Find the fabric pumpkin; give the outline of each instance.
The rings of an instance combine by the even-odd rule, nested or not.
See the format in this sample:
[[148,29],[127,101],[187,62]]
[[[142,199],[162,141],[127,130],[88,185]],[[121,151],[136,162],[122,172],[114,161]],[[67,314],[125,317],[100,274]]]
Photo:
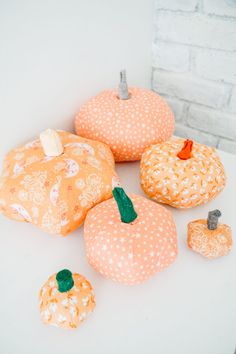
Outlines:
[[156,201],[167,204],[177,208],[190,208],[208,202],[222,191],[226,183],[226,179],[224,169],[219,157],[215,149],[202,144],[179,138],[174,138],[164,143],[153,145],[146,149],[141,160],[141,185],[145,193]]
[[224,224],[218,224],[218,217],[222,215],[219,210],[214,210],[209,213],[207,220],[203,219],[193,221],[188,224],[188,246],[193,250],[199,253],[203,256],[212,259],[228,255],[232,247],[232,233],[231,229],[228,225]]
[[89,211],[86,218],[84,226],[84,235],[86,248],[86,252],[89,263],[99,272],[104,276],[116,281],[131,285],[142,282],[147,279],[155,273],[160,271],[169,266],[175,259],[177,255],[177,243],[176,230],[173,218],[169,210],[141,196],[132,194],[129,198],[121,187],[115,187],[113,191],[114,198],[101,203]]
[[95,304],[94,293],[91,284],[82,275],[75,273],[72,274],[69,270],[65,269],[56,274],[52,275],[40,290],[39,297],[40,317],[43,323],[53,325],[57,327],[68,328],[76,328],[82,323],[95,308]]
[[[58,156],[46,156],[41,143],[39,139],[34,140],[11,151],[5,158],[3,171],[0,180],[0,211],[8,217],[16,220],[29,222],[38,226],[48,233],[66,235],[74,230],[82,224],[88,210],[98,203],[111,197],[112,195],[112,180],[116,175],[114,168],[114,159],[109,147],[102,143],[86,139],[64,131],[57,131],[58,135],[62,143],[63,149],[63,153]],[[55,141],[56,149],[59,141]],[[49,150],[54,147],[49,145]]]
[[[125,73],[122,72],[119,90],[106,90],[90,100],[82,106],[75,119],[75,129],[77,134],[84,137],[101,141],[109,145],[114,155],[115,161],[129,161],[140,160],[142,154],[145,148],[152,144],[165,141],[170,138],[174,130],[174,117],[172,112],[165,100],[155,93],[147,89],[135,88],[128,88],[125,79]],[[125,88],[124,92],[121,91],[124,86]]]

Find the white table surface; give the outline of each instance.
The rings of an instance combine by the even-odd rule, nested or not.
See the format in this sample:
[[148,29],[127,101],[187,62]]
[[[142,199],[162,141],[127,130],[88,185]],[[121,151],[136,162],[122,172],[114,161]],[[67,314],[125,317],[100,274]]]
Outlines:
[[[130,287],[105,279],[93,270],[86,262],[83,238],[83,227],[67,237],[48,235],[31,225],[12,221],[0,215],[0,235],[1,239],[0,256],[0,354],[52,353],[61,354],[69,353],[94,354],[153,354],[233,354],[236,342],[236,249],[235,244],[229,256],[212,261],[206,259],[188,249],[186,245],[186,237],[187,223],[192,220],[206,217],[208,210],[221,209],[223,215],[220,221],[230,225],[234,230],[236,225],[236,156],[220,152],[228,178],[227,186],[221,195],[207,205],[188,210],[178,210],[172,209],[178,232],[179,254],[174,264],[164,271],[157,274],[141,285]],[[75,330],[65,330],[41,324],[39,317],[38,302],[38,291],[51,274],[64,268],[84,274],[91,282],[95,290],[97,305],[94,312],[82,326]],[[127,191],[142,194],[139,184],[139,163],[117,164],[117,170]]]

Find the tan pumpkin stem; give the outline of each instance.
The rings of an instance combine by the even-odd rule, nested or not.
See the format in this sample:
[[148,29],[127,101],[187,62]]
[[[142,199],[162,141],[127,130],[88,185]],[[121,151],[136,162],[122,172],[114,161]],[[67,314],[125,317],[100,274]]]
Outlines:
[[177,155],[180,159],[185,160],[189,159],[190,157],[191,159],[192,154],[191,154],[193,146],[193,141],[188,139],[186,141],[185,139],[184,145],[180,152]]
[[63,152],[64,149],[59,135],[56,130],[51,129],[47,129],[40,134],[40,139],[43,150],[45,155],[48,156],[60,156]]

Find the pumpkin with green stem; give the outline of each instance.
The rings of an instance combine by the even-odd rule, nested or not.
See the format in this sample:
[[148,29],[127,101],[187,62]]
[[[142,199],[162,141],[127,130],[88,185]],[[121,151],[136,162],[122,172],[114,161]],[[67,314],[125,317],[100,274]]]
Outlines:
[[177,255],[177,241],[175,224],[170,211],[163,207],[141,196],[132,194],[128,197],[122,188],[118,186],[113,189],[113,198],[99,204],[89,211],[86,218],[84,226],[84,235],[86,248],[86,252],[89,263],[99,272],[104,276],[113,280],[132,285],[142,282],[157,272],[169,266],[175,259]]
[[57,327],[68,328],[75,328],[83,322],[94,309],[95,303],[93,290],[91,284],[82,275],[75,273],[72,274],[68,269],[64,269],[56,274],[52,275],[40,290],[39,298],[40,316],[43,323],[53,325]]

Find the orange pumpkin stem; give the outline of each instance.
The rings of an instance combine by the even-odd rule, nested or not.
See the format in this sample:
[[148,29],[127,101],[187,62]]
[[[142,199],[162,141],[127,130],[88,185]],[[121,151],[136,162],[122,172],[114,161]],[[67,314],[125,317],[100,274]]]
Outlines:
[[186,141],[185,139],[184,145],[182,149],[177,155],[180,159],[185,160],[189,159],[190,157],[191,159],[192,154],[191,154],[193,146],[193,141],[188,139]]

